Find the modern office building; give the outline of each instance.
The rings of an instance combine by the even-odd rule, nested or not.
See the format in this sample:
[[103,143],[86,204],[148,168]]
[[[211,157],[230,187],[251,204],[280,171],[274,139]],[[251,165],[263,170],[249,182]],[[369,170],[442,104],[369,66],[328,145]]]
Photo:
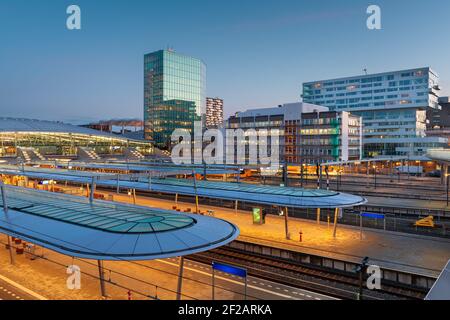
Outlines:
[[423,155],[427,149],[445,146],[448,142],[443,137],[426,137],[426,120],[427,110],[438,109],[438,93],[440,89],[438,83],[438,76],[429,67],[422,68],[327,80],[309,82],[303,84],[303,101],[328,107],[333,111],[348,111],[363,118],[364,136],[363,134],[364,156],[369,157],[376,157],[386,155]]
[[444,138],[448,139],[449,143],[448,145],[450,146],[450,97],[440,97],[439,100],[440,109],[430,109],[427,113],[427,136],[432,136]]
[[438,99],[440,108],[436,109],[432,109],[428,110],[427,115],[428,122],[427,123],[427,129],[431,130],[438,129],[450,128],[450,97],[441,97]]
[[[306,103],[291,103],[272,108],[254,109],[238,113],[227,120],[226,125],[227,129],[271,129],[278,130],[280,137],[280,160],[291,165],[323,163],[337,161],[359,160],[361,158],[362,146],[361,138],[362,132],[361,118],[353,115],[348,112],[332,111],[325,107]],[[227,149],[232,145],[227,141]]]
[[153,141],[156,146],[165,149],[170,149],[171,145],[171,135],[174,130],[179,128],[193,130],[194,121],[200,121],[202,116],[205,112],[205,98],[206,66],[201,60],[191,57],[179,54],[171,50],[162,50],[144,55],[144,121],[145,139]]
[[223,124],[223,99],[217,98],[212,98],[208,97],[207,99],[206,97],[206,126],[208,129],[211,128],[217,128]]

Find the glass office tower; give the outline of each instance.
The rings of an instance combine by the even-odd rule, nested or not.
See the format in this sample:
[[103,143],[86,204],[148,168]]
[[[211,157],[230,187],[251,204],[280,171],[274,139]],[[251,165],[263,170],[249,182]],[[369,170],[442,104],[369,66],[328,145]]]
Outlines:
[[205,99],[206,66],[201,60],[191,57],[179,54],[171,50],[161,50],[144,55],[144,106],[145,138],[153,141],[156,146],[163,149],[170,149],[171,145],[170,137],[173,131],[178,128],[188,129],[192,132],[195,121],[200,121],[202,116],[205,112]]

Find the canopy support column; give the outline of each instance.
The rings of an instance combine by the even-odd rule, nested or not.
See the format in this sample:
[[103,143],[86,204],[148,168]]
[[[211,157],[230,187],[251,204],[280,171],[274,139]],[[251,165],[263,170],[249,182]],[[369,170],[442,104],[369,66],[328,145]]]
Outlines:
[[89,199],[90,203],[93,203],[95,190],[96,188],[96,178],[94,177],[92,177],[91,187],[90,190],[90,194]]
[[317,208],[317,224],[320,224],[321,213],[321,209],[319,208]]
[[[9,221],[8,212],[8,208],[5,189],[4,184],[1,180],[0,182],[0,186],[2,197],[3,207],[5,216]],[[10,264],[14,266],[15,262],[12,245],[11,236],[7,235],[6,234],[7,238],[9,251],[10,259]]]
[[238,200],[235,200],[235,214],[237,214],[238,208]]
[[177,291],[177,295],[176,300],[181,300],[182,284],[183,273],[184,265],[184,257],[182,256],[180,256],[179,261],[179,269],[178,280]]
[[197,194],[195,198],[196,206],[196,212],[198,215],[199,211],[199,199]]
[[335,208],[334,220],[333,231],[333,237],[336,238],[337,224],[338,216],[339,208]]
[[363,219],[362,212],[359,212],[359,221],[360,227],[359,225],[360,229],[360,240],[363,240]]
[[196,174],[194,170],[192,170],[194,184],[195,198],[196,210],[196,214],[200,213],[199,212],[199,201],[197,191],[197,185]]
[[176,193],[175,196],[175,205],[178,205],[178,193]]
[[290,240],[290,236],[288,224],[288,207],[285,207],[285,236],[287,240]]
[[103,262],[102,260],[98,260],[98,268],[99,272],[100,286],[101,294],[103,298],[107,298],[105,283],[104,276]]

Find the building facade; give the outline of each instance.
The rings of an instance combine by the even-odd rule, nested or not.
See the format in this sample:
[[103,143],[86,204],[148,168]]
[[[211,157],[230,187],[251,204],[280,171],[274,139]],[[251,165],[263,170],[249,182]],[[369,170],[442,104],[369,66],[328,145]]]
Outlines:
[[429,130],[450,128],[450,97],[439,97],[439,104],[440,108],[436,109],[432,109],[428,110],[427,115],[428,122],[427,123],[427,129]]
[[445,138],[449,140],[448,146],[450,146],[450,97],[440,97],[439,100],[440,109],[432,109],[428,111],[427,116],[428,120],[427,121],[427,136],[433,136],[438,137]]
[[152,144],[148,141],[140,139],[131,139],[123,136],[79,126],[59,122],[28,119],[0,118],[0,157],[9,157],[16,156],[19,148],[33,148],[45,156],[76,156],[79,148],[88,148],[93,150],[100,155],[123,155],[127,149],[133,149],[145,155],[150,155],[154,154],[155,149]]
[[266,129],[277,130],[280,136],[279,140],[280,146],[280,161],[291,165],[323,163],[337,161],[359,160],[362,152],[362,126],[360,117],[352,115],[348,112],[330,111],[327,107],[304,103],[291,103],[272,108],[247,110],[229,118],[226,123],[227,129]]
[[186,129],[192,131],[195,121],[200,121],[205,109],[206,66],[201,60],[174,52],[170,50],[161,50],[144,55],[144,133],[145,139],[153,141],[155,145],[163,149],[170,149],[171,145],[171,134],[176,129]]
[[414,69],[359,76],[317,81],[304,83],[302,97],[304,102],[326,106],[333,111],[347,111],[362,117],[364,130],[363,134],[364,152],[364,157],[374,157],[386,155],[423,155],[428,148],[442,147],[448,143],[444,137],[426,137],[427,110],[439,109],[438,94],[439,88],[437,75],[429,68]]
[[217,128],[223,124],[223,99],[217,98],[212,98],[208,97],[207,99],[206,97],[206,128]]

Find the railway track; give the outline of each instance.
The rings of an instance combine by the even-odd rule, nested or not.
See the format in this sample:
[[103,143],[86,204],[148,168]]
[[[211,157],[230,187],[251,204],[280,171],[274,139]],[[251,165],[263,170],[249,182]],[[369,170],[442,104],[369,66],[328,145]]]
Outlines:
[[[209,264],[213,261],[219,261],[241,266],[247,268],[249,275],[260,278],[304,289],[342,299],[357,299],[357,293],[359,290],[359,279],[357,273],[345,272],[338,272],[287,260],[278,258],[264,256],[229,247],[222,247],[203,253],[189,256],[189,259]],[[422,299],[426,296],[426,291],[393,284],[382,282],[382,289],[376,291],[365,289],[363,291],[363,299],[374,300]]]

